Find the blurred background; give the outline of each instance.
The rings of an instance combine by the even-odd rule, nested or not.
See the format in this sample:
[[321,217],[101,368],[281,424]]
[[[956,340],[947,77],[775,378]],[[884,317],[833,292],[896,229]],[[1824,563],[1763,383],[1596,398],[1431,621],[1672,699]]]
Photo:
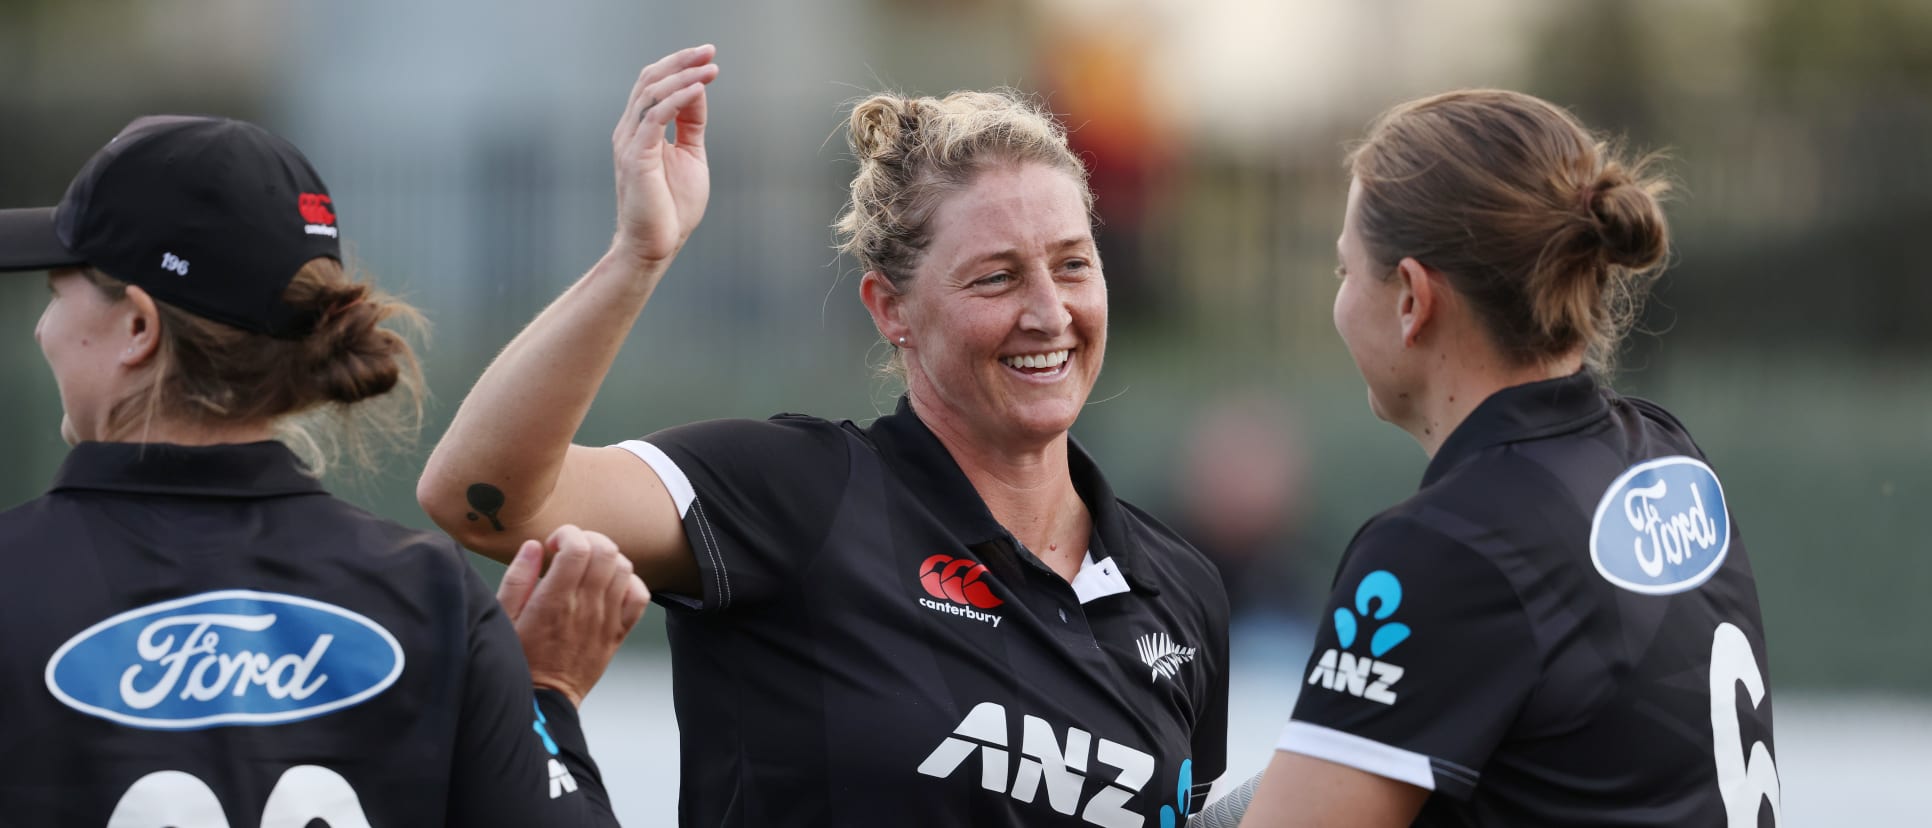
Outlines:
[[[610,443],[688,420],[799,411],[864,421],[887,409],[898,391],[874,371],[886,353],[856,300],[854,263],[834,256],[830,228],[852,168],[841,129],[844,104],[882,86],[927,94],[1004,84],[1039,93],[1066,121],[1094,176],[1114,329],[1106,370],[1075,433],[1103,462],[1121,493],[1183,529],[1226,568],[1237,608],[1232,766],[1259,769],[1292,703],[1315,613],[1341,550],[1363,520],[1414,490],[1426,459],[1407,436],[1369,416],[1362,386],[1331,327],[1333,247],[1346,191],[1343,149],[1383,107],[1459,86],[1506,86],[1545,96],[1673,161],[1676,258],[1622,360],[1619,388],[1663,401],[1689,424],[1721,473],[1759,578],[1778,713],[1778,754],[1787,818],[1799,824],[1925,824],[1918,786],[1932,775],[1932,540],[1919,520],[1932,488],[1932,271],[1919,249],[1932,222],[1932,7],[1924,0],[862,0],[691,2],[580,0],[0,0],[0,206],[51,205],[86,158],[134,115],[163,111],[217,113],[259,121],[302,145],[331,185],[345,238],[364,267],[425,310],[437,327],[426,359],[434,398],[421,449],[372,475],[332,474],[338,491],[402,522],[427,526],[410,493],[424,454],[493,352],[601,253],[613,227],[608,135],[639,67],[682,45],[716,42],[724,72],[712,89],[710,212],[643,317],[578,441]],[[660,614],[655,610],[588,707],[599,752],[630,824],[661,824],[674,814],[675,751]],[[0,284],[0,425],[11,437],[0,506],[38,495],[63,456],[56,389],[29,334],[46,296],[38,278]]]

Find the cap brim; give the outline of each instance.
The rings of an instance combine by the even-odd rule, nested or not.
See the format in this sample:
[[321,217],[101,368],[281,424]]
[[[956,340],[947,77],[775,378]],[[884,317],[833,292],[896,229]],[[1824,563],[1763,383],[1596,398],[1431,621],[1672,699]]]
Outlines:
[[66,248],[57,236],[55,228],[55,207],[0,210],[0,271],[34,271],[86,264],[84,259]]

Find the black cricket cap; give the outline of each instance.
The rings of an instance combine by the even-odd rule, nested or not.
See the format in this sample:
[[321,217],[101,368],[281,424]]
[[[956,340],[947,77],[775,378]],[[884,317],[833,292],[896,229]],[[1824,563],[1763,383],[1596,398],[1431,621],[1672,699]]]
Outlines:
[[219,118],[164,115],[137,118],[86,163],[56,207],[0,210],[0,271],[40,270],[89,265],[186,311],[251,331],[284,338],[298,338],[314,328],[314,314],[295,310],[281,300],[284,291],[305,262],[321,256],[342,260],[333,202],[318,174],[295,146],[253,123]]

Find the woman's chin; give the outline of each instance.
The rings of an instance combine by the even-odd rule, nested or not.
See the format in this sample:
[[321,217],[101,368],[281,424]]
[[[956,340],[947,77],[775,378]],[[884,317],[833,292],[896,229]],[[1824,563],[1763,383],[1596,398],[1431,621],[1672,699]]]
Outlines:
[[1371,412],[1376,418],[1385,422],[1390,422],[1390,418],[1384,406],[1371,388],[1367,395],[1368,406]]
[[1015,412],[1012,420],[1017,426],[1016,431],[1034,438],[1053,438],[1067,433],[1073,426],[1082,408],[1078,401],[1064,400],[1042,400],[1025,405]]

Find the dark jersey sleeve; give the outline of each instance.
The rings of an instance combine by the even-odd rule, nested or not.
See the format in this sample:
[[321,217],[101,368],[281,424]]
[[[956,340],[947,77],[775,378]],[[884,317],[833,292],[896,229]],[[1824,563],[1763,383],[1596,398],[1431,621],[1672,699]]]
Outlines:
[[1351,543],[1323,616],[1303,688],[1278,748],[1328,760],[1462,799],[1469,797],[1487,760],[1506,735],[1541,673],[1541,659],[1522,604],[1510,582],[1487,558],[1409,518],[1397,516],[1373,521]]
[[471,635],[468,668],[449,787],[448,824],[472,826],[617,826],[606,790],[588,752],[575,709],[563,696],[552,691],[535,691],[515,630],[476,572],[464,566]]
[[762,601],[792,589],[792,573],[823,544],[851,468],[846,437],[840,426],[815,418],[782,414],[769,420],[715,420],[675,427],[620,445],[656,470],[676,503],[701,576],[702,596],[656,595],[686,609],[719,610]]

